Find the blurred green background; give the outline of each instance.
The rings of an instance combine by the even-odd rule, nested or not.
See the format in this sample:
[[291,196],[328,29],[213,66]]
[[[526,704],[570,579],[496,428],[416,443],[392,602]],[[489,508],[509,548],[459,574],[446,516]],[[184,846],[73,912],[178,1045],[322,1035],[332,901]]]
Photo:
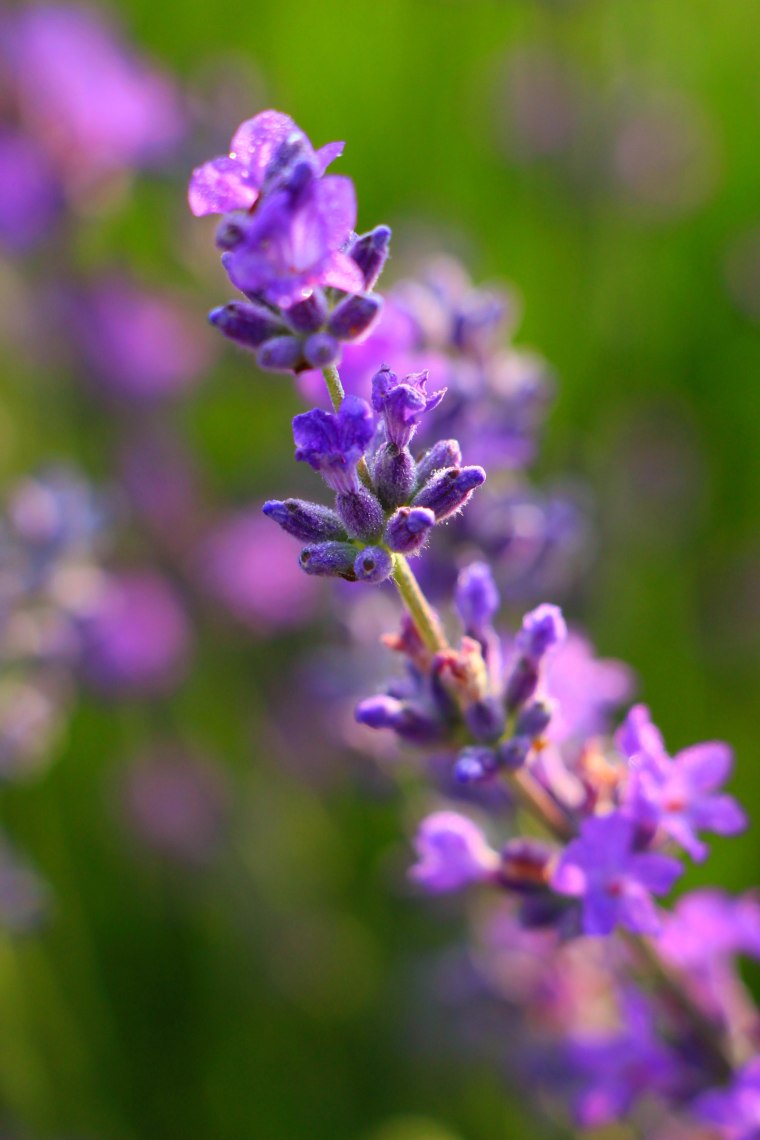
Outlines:
[[[526,313],[517,340],[546,354],[561,380],[539,469],[586,478],[595,497],[600,547],[576,609],[603,654],[629,660],[671,748],[714,737],[731,740],[739,755],[734,787],[756,818],[760,644],[760,64],[754,3],[715,4],[702,0],[534,0],[220,1],[186,0],[179,8],[132,0],[117,9],[134,41],[179,76],[201,108],[228,75],[229,122],[218,115],[187,164],[223,150],[238,119],[269,105],[288,111],[317,142],[348,140],[340,168],[357,182],[361,229],[385,220],[397,231],[396,257],[414,243],[461,252],[477,281],[504,276],[522,293]],[[434,951],[461,931],[456,912],[443,919],[397,890],[407,835],[398,792],[350,767],[317,792],[282,763],[285,745],[263,729],[268,678],[287,667],[291,646],[240,638],[225,639],[200,661],[174,706],[181,727],[228,763],[235,787],[232,838],[212,867],[187,873],[135,852],[118,825],[110,791],[114,774],[142,732],[139,715],[81,702],[55,765],[43,780],[4,791],[0,811],[9,831],[49,881],[56,903],[43,932],[0,942],[0,1098],[8,1136],[128,1140],[488,1140],[525,1135],[529,1127],[495,1072],[470,1063],[441,1037],[433,1050],[418,1027],[430,998],[418,993]],[[292,484],[288,420],[299,405],[285,380],[255,378],[243,357],[227,350],[191,408],[181,412],[215,482],[229,497],[284,493]],[[199,315],[229,294],[220,273],[213,288],[200,251],[212,232],[186,217],[181,170],[174,185],[139,184],[126,211],[84,228],[77,255],[85,265],[112,256],[189,292]],[[44,403],[29,396],[23,360],[8,367],[6,476],[50,452],[78,454],[96,471],[107,449],[108,423],[67,419],[65,395]],[[758,828],[740,840],[715,842],[711,861],[690,879],[746,888],[757,881]]]

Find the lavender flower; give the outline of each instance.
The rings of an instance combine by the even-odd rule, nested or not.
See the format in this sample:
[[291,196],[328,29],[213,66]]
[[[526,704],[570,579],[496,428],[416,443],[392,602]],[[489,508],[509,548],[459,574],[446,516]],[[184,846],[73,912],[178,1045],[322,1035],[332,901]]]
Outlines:
[[428,396],[425,390],[428,377],[427,371],[409,375],[401,379],[385,366],[372,379],[372,405],[375,411],[383,417],[388,438],[397,448],[406,448],[413,438],[422,416],[439,405],[445,394],[445,388]]
[[494,875],[499,865],[499,856],[488,844],[480,829],[466,817],[452,811],[442,811],[429,816],[421,823],[415,842],[419,862],[410,869],[410,878],[432,893],[455,891],[474,883],[486,881]]
[[240,241],[223,255],[223,262],[233,284],[247,294],[261,296],[271,304],[285,309],[307,298],[315,287],[325,286],[351,293],[361,292],[364,282],[360,269],[350,257],[341,251],[353,229],[356,218],[356,201],[352,183],[345,177],[333,176],[317,179],[309,176],[302,186],[275,191],[264,199],[256,211],[241,229]]
[[683,871],[681,864],[671,857],[647,852],[641,853],[634,850],[635,829],[630,820],[618,812],[585,820],[581,828],[580,837],[572,841],[565,850],[552,876],[552,885],[559,893],[582,899],[582,920],[584,932],[590,935],[607,935],[619,924],[632,931],[652,934],[660,931],[661,923],[650,895],[666,894]]
[[633,819],[659,826],[697,861],[705,860],[708,848],[696,835],[702,829],[725,835],[739,834],[747,825],[746,815],[732,796],[716,794],[729,774],[732,763],[731,750],[720,742],[700,744],[683,750],[672,760],[665,753],[661,738],[649,720],[647,710],[640,707],[634,710],[630,724],[624,725],[617,738],[633,769],[627,800],[627,810]]
[[337,414],[328,413],[318,409],[296,416],[293,421],[293,430],[296,447],[295,460],[306,462],[323,477],[328,486],[337,492],[351,492],[359,489],[357,466],[374,434],[375,424],[370,407],[358,397],[347,397]]
[[710,1090],[697,1099],[694,1106],[694,1114],[700,1121],[721,1127],[721,1136],[728,1140],[756,1140],[760,1127],[760,1058],[753,1058],[736,1076],[729,1088]]
[[190,208],[195,215],[222,214],[238,209],[251,210],[264,190],[271,191],[286,183],[296,167],[304,163],[315,176],[323,174],[327,166],[342,154],[343,143],[331,143],[315,151],[306,135],[289,116],[270,109],[241,124],[233,136],[228,154],[213,159],[193,171],[189,192]]

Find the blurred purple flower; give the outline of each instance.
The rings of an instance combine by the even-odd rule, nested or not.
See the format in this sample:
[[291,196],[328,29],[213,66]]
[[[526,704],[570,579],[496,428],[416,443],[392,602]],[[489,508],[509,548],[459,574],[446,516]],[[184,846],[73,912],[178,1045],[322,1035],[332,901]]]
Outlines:
[[24,127],[46,151],[66,185],[78,191],[102,176],[155,161],[163,162],[181,136],[183,125],[177,94],[170,81],[128,50],[98,9],[73,4],[31,4],[16,11],[6,24],[5,65]]
[[315,151],[306,135],[288,115],[272,110],[267,110],[242,123],[233,136],[228,154],[208,161],[194,171],[189,188],[189,202],[193,215],[222,214],[239,209],[248,210],[255,204],[263,190],[272,190],[285,181],[296,165],[305,163],[316,176],[322,175],[329,164],[342,154],[343,142],[331,143]]
[[314,611],[321,593],[317,581],[302,572],[290,536],[272,527],[256,505],[219,521],[201,544],[196,559],[198,577],[202,587],[240,621],[257,631],[266,634],[308,622]]
[[631,694],[634,683],[633,671],[621,661],[597,658],[589,641],[576,631],[572,631],[546,662],[545,685],[548,696],[554,701],[555,709],[548,731],[549,738],[557,742],[571,740],[579,743],[608,730],[611,715]]
[[468,818],[452,811],[440,811],[425,818],[420,824],[415,841],[418,861],[409,872],[411,878],[432,893],[455,891],[473,883],[490,879],[499,866],[499,856],[488,844],[481,830]]
[[69,306],[70,328],[93,381],[105,394],[132,402],[149,403],[182,393],[198,380],[209,365],[212,355],[210,338],[184,308],[179,300],[169,293],[145,290],[126,278],[113,275],[101,280],[85,293],[74,298]]
[[631,772],[625,810],[637,822],[660,827],[697,861],[703,861],[709,848],[697,837],[697,831],[706,830],[723,835],[739,834],[747,825],[746,815],[734,797],[716,793],[728,777],[733,763],[730,747],[720,742],[707,742],[684,749],[671,760],[664,751],[661,737],[649,719],[647,709],[637,705],[617,735],[617,742],[629,762]]
[[619,924],[634,932],[656,934],[662,925],[650,895],[667,893],[684,870],[678,860],[660,854],[634,852],[635,829],[633,823],[617,811],[607,815],[588,818],[582,823],[580,837],[570,842],[561,857],[552,877],[552,885],[558,892],[582,899],[582,922],[584,933],[591,935],[608,935]]
[[15,252],[22,252],[45,235],[58,214],[61,204],[61,197],[56,178],[45,155],[33,141],[20,131],[0,130],[0,184],[4,188],[0,198],[0,246]]
[[760,1132],[760,1057],[755,1057],[738,1073],[728,1088],[711,1090],[698,1098],[693,1107],[694,1115],[703,1122],[719,1126],[723,1140],[756,1140]]
[[218,764],[176,745],[156,746],[145,755],[138,756],[123,774],[121,782],[121,801],[126,823],[139,841],[158,854],[185,864],[196,865],[206,863],[218,848],[228,814],[229,795],[224,772]]
[[151,569],[106,574],[102,587],[79,618],[82,669],[87,680],[96,691],[115,697],[146,697],[170,691],[180,680],[188,662],[191,646],[191,634],[186,615],[174,591],[165,579]]

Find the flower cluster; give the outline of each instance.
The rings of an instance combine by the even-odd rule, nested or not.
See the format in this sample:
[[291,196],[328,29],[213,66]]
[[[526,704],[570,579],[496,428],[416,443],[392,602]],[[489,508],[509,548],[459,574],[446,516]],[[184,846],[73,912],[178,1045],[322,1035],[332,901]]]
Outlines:
[[189,203],[194,215],[223,214],[216,238],[229,279],[246,297],[246,301],[233,301],[210,312],[210,321],[227,337],[256,352],[257,364],[264,370],[294,372],[333,365],[341,358],[341,344],[366,337],[378,318],[383,301],[372,291],[386,261],[391,233],[385,225],[358,236],[355,231],[357,210],[353,183],[346,177],[324,173],[327,167],[342,153],[343,143],[331,143],[315,151],[307,136],[287,115],[267,110],[241,125],[231,140],[229,153],[209,161],[194,171],[189,190]]
[[[686,895],[670,912],[660,904],[684,871],[683,857],[706,858],[705,835],[735,835],[746,827],[746,815],[723,789],[733,762],[728,746],[712,741],[670,755],[645,706],[635,705],[614,732],[611,714],[629,694],[631,676],[620,663],[598,661],[555,604],[542,603],[527,613],[514,637],[503,637],[494,626],[501,595],[488,563],[471,563],[457,576],[452,604],[462,631],[454,644],[412,574],[405,556],[421,552],[435,525],[459,512],[486,476],[482,466],[462,466],[460,442],[442,439],[413,456],[410,444],[429,432],[444,391],[427,392],[428,369],[398,374],[375,358],[367,401],[354,391],[345,398],[334,370],[335,350],[321,361],[335,411],[313,410],[294,418],[295,458],[317,470],[336,497],[333,507],[292,499],[265,503],[264,513],[302,543],[301,566],[310,574],[376,583],[392,576],[406,609],[399,631],[384,642],[404,659],[404,674],[358,704],[355,719],[369,729],[384,729],[450,770],[452,787],[471,794],[506,788],[510,812],[473,818],[447,805],[429,814],[418,827],[412,881],[434,895],[474,888],[492,899],[477,957],[492,993],[503,1000],[522,1047],[509,1058],[542,1099],[567,1106],[578,1124],[590,1127],[628,1118],[648,1099],[649,1136],[677,1127],[714,1127],[726,1140],[757,1135],[760,1119],[756,1049],[759,1021],[733,965],[737,954],[760,956],[760,914],[756,901],[706,891]],[[271,113],[242,125],[229,157],[215,160],[195,173],[190,198],[194,211],[246,210],[223,223],[220,237],[231,278],[248,294],[262,323],[267,311],[289,318],[289,333],[268,331],[258,343],[260,364],[267,365],[283,335],[290,346],[278,360],[295,372],[313,362],[291,310],[334,289],[356,298],[344,261],[352,245],[335,246],[334,218],[348,219],[348,193],[322,174],[336,147],[317,152],[289,119]],[[494,340],[506,313],[503,296],[474,292],[460,279],[413,292],[406,305],[459,366],[445,375],[452,391],[450,425],[471,427],[471,445],[489,455],[492,423],[504,443],[497,383],[495,417],[464,394],[498,373]],[[533,439],[539,402],[527,400],[522,439]],[[523,360],[521,375],[536,392],[539,373]],[[290,258],[294,227],[310,240]],[[364,359],[389,314],[388,306],[375,332],[360,348]],[[518,468],[529,453],[518,445],[512,454]]]
[[433,527],[457,513],[486,478],[482,467],[462,465],[460,448],[455,440],[440,440],[415,460],[409,447],[423,415],[438,406],[445,393],[426,394],[426,372],[401,378],[385,367],[378,371],[372,381],[372,406],[357,396],[347,396],[335,414],[316,409],[294,417],[295,459],[309,463],[335,494],[335,509],[296,499],[272,500],[264,504],[263,512],[294,537],[308,543],[301,552],[300,565],[309,574],[378,583],[392,575],[394,554],[412,555],[421,552]]

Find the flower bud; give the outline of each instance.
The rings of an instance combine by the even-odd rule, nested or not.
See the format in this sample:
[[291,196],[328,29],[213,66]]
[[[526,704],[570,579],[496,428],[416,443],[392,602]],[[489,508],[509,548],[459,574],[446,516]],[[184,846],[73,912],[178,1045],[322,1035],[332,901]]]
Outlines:
[[514,711],[528,702],[535,692],[538,682],[538,669],[536,663],[526,657],[519,657],[507,679],[505,690],[505,705],[509,711]]
[[497,757],[499,765],[508,771],[515,771],[524,765],[531,748],[531,740],[526,737],[515,737],[500,744],[497,750]]
[[386,527],[384,538],[385,543],[394,551],[404,554],[416,554],[422,549],[435,522],[435,516],[432,511],[427,508],[415,507],[402,507],[392,515]]
[[485,697],[467,706],[464,714],[466,723],[473,736],[480,741],[487,742],[495,741],[504,731],[506,716],[502,702],[495,697]]
[[402,739],[410,743],[421,745],[438,742],[443,734],[443,727],[440,721],[425,710],[387,695],[379,695],[360,702],[355,711],[356,720],[360,723],[372,728],[389,728],[396,732]]
[[534,662],[538,662],[552,648],[564,640],[567,634],[567,630],[561,610],[556,605],[542,604],[525,616],[516,640],[520,651]]
[[408,500],[414,488],[416,480],[416,471],[414,461],[407,447],[398,448],[394,443],[383,443],[377,451],[373,465],[372,472],[374,485],[381,502],[387,509],[399,506]]
[[228,338],[243,346],[250,348],[258,348],[266,341],[281,334],[284,330],[271,311],[264,306],[248,302],[233,301],[223,306],[213,309],[209,314],[208,320]]
[[372,584],[377,584],[387,579],[393,571],[393,562],[390,554],[380,546],[368,546],[357,555],[354,565],[354,570],[358,581],[362,581]]
[[321,369],[337,362],[340,358],[340,347],[335,337],[326,332],[318,332],[308,337],[303,348],[303,353],[306,361],[311,367]]
[[434,511],[437,523],[455,513],[466,504],[474,490],[485,482],[486,474],[481,466],[452,467],[434,476],[429,482],[415,497],[412,505],[428,507]]
[[444,469],[460,466],[462,461],[461,449],[457,440],[440,440],[422,456],[417,465],[417,486],[421,489],[435,473]]
[[337,305],[330,316],[327,326],[328,330],[332,335],[341,340],[351,340],[356,339],[366,333],[372,326],[379,316],[382,306],[382,300],[379,296],[373,295],[356,294],[348,297]]
[[388,257],[391,234],[390,228],[384,225],[379,225],[364,235],[357,235],[348,251],[349,255],[359,267],[363,275],[366,289],[370,290],[378,279]]
[[545,889],[548,885],[550,864],[556,853],[550,845],[536,839],[525,837],[510,839],[502,848],[499,878],[503,885],[520,892],[532,892]]
[[299,540],[307,542],[344,541],[347,537],[346,531],[340,519],[334,511],[322,505],[291,498],[284,501],[271,500],[264,503],[262,510],[264,514],[280,525],[282,529]]
[[328,310],[327,304],[323,291],[315,288],[308,297],[290,306],[286,313],[288,323],[297,333],[308,334],[316,332],[322,328],[327,318]]
[[301,342],[295,337],[282,335],[268,340],[259,348],[257,355],[257,364],[263,371],[296,371],[303,361]]
[[553,711],[551,703],[545,700],[538,700],[523,708],[518,715],[515,727],[516,735],[535,739],[543,734],[550,723]]
[[454,768],[454,776],[457,782],[465,785],[482,782],[492,776],[498,768],[498,762],[495,753],[490,749],[482,747],[469,747],[464,749],[459,753]]
[[379,537],[382,532],[384,521],[384,513],[376,496],[365,488],[361,487],[356,490],[339,492],[336,498],[337,511],[351,537],[355,537],[370,542]]
[[327,541],[309,545],[303,548],[300,555],[300,564],[305,573],[316,576],[340,577],[350,581],[355,581],[354,564],[356,553],[356,548],[348,543],[334,541]]
[[455,595],[455,605],[467,635],[479,637],[490,630],[492,620],[499,607],[500,601],[499,594],[489,566],[483,562],[475,562],[464,568],[458,576]]

